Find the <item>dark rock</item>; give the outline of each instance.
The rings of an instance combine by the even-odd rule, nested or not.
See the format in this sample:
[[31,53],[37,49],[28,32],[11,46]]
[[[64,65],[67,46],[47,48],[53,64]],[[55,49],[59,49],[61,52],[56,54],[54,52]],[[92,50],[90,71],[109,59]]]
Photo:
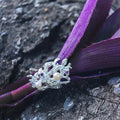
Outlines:
[[8,33],[7,32],[3,32],[2,31],[1,36],[3,42],[6,41],[7,41],[8,37]]
[[0,40],[0,51],[1,53],[4,47],[4,45],[1,39]]
[[39,7],[41,3],[44,3],[50,1],[48,0],[35,0],[34,5],[34,7]]
[[20,7],[16,9],[16,13],[18,14],[22,14],[23,13],[23,9],[24,8]]

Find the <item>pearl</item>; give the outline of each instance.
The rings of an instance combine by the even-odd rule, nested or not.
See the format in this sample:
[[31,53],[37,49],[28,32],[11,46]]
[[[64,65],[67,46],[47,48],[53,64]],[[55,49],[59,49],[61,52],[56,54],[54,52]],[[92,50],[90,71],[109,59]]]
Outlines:
[[41,81],[37,81],[39,82],[36,82],[36,88],[39,89],[42,85]]
[[56,80],[60,80],[61,78],[61,76],[59,72],[57,72],[53,74],[53,78]]

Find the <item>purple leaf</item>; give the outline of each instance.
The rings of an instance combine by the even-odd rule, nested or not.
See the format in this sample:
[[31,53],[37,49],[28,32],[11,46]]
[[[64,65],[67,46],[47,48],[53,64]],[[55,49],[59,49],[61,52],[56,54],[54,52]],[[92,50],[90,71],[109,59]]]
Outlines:
[[[20,79],[21,80],[16,81],[8,86],[4,89],[0,90],[0,95],[5,93],[8,92],[9,92],[16,89],[25,84],[29,82],[29,78],[28,77],[24,77]],[[34,73],[31,73],[32,76],[35,72],[32,72]]]
[[111,37],[112,39],[115,38],[120,37],[120,28],[116,31],[118,32],[114,32],[116,33]]
[[61,60],[65,58],[68,58],[73,52],[78,44],[80,43],[80,45],[78,47],[81,49],[80,47],[84,47],[89,44],[91,43],[97,32],[101,26],[104,22],[108,14],[113,0],[87,0],[87,1],[80,15],[80,16],[77,21],[72,31],[67,40],[58,56],[58,58],[61,58]]
[[16,81],[8,86],[4,89],[0,90],[0,95],[10,91],[14,90],[23,85],[27,83],[28,82],[29,82],[27,77],[23,77],[23,78],[17,81]]
[[23,98],[27,95],[31,93],[35,90],[37,89],[33,88],[32,87],[30,83],[28,83],[16,89],[11,91],[12,92],[8,92],[4,94],[0,95],[0,104],[10,103],[11,102],[16,101]]
[[91,71],[96,70],[103,69],[107,68],[120,67],[120,38],[114,38],[116,39],[111,39],[107,40],[94,44],[91,45],[86,48],[83,49],[76,57],[76,58],[71,59],[72,65],[72,71],[71,69],[72,74],[75,74],[83,72]]
[[110,74],[119,73],[120,73],[120,70],[115,70],[117,71],[103,73],[97,74],[86,76],[71,76],[71,82],[74,81],[83,80],[93,78],[97,78],[110,75]]
[[108,18],[105,22],[104,24],[98,33],[96,38],[95,41],[98,41],[96,42],[107,39],[113,36],[113,35],[120,27],[120,8],[118,9],[109,17]]
[[[16,102],[6,103],[8,102],[1,104],[0,103],[0,107],[6,107],[4,106],[9,107],[14,107],[21,103],[26,99],[33,95],[34,95],[40,91],[37,90],[35,90],[29,94],[25,96],[21,99]],[[9,100],[9,98],[7,99]],[[9,101],[9,102],[10,102],[11,101]]]
[[[13,102],[13,97],[11,93],[10,92],[2,95],[1,97],[0,95],[0,107],[6,107],[4,106],[9,107],[14,107],[21,103],[25,100],[33,95],[34,95],[39,92],[41,91],[38,90],[34,90],[28,94],[17,101],[15,102]],[[115,72],[107,72],[109,73],[105,73],[97,75],[87,76],[83,77],[79,76],[73,76],[71,77],[71,81],[76,81],[81,80],[85,79],[84,80],[86,79],[95,78],[103,76],[106,76],[111,74]],[[22,94],[22,91],[21,92]]]

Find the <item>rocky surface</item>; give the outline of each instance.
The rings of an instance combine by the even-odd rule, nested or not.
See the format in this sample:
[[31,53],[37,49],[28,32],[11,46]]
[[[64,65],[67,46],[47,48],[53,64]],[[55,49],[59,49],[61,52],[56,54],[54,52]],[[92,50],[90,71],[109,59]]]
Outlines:
[[[2,88],[26,75],[29,68],[38,68],[47,61],[52,60],[56,57],[63,45],[65,41],[76,21],[81,11],[86,0],[8,0],[0,0],[0,34],[0,62],[0,87]],[[59,90],[48,90],[33,97],[26,101],[24,105],[21,105],[16,108],[12,108],[5,110],[1,110],[0,115],[0,120],[120,120],[120,106],[119,102],[120,98],[119,96],[113,93],[113,88],[106,83],[108,79],[102,78],[97,80],[82,81],[78,83],[73,83],[64,87]],[[120,5],[119,0],[114,1],[113,9],[116,9]]]

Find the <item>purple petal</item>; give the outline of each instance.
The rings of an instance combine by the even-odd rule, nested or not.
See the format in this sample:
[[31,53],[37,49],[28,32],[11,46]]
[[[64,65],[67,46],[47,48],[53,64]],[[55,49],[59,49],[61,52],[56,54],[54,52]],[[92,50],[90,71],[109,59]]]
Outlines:
[[61,58],[61,60],[65,58],[67,58],[71,55],[78,44],[79,43],[80,43],[79,48],[82,46],[83,47],[91,43],[94,37],[101,26],[104,22],[109,12],[109,10],[111,6],[113,0],[87,0],[87,1],[80,15],[80,16],[77,21],[72,31],[67,40],[58,56],[58,58]]
[[118,9],[109,17],[108,18],[105,23],[104,23],[102,27],[98,33],[96,38],[95,41],[98,41],[96,42],[107,39],[111,37],[112,37],[112,36],[120,27],[120,8]]
[[115,38],[120,37],[120,28],[116,31],[118,32],[114,32],[116,33],[111,37],[112,39]]
[[111,39],[107,40],[91,45],[86,48],[84,48],[77,56],[76,54],[76,58],[71,59],[72,67],[73,67],[71,71],[72,75],[73,74],[84,72],[96,70],[103,69],[107,68],[120,67],[120,38],[114,38],[116,39]]

